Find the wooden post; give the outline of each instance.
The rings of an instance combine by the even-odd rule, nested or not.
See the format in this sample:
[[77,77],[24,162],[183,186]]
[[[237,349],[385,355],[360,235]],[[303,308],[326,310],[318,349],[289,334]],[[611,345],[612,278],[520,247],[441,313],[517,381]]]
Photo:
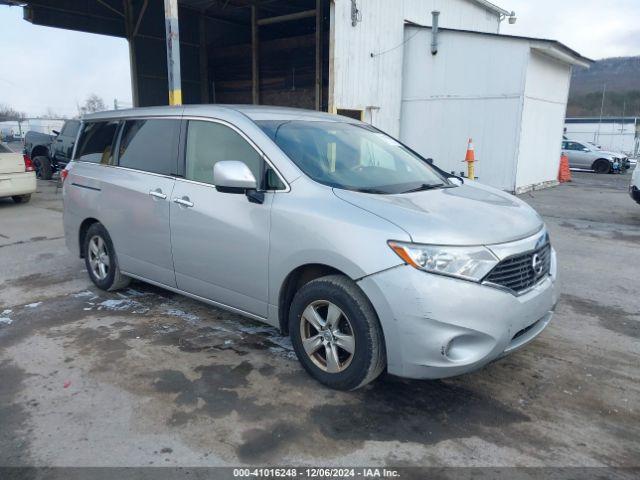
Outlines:
[[210,103],[209,86],[207,41],[206,36],[206,19],[204,15],[201,15],[199,19],[199,36],[200,46],[199,51],[200,85],[201,103]]
[[259,64],[259,32],[257,20],[258,20],[258,9],[256,4],[251,5],[251,17],[252,39],[252,92],[253,104],[258,105],[260,102],[260,87]]
[[315,44],[315,107],[317,111],[322,110],[323,73],[323,60],[322,56],[323,52],[323,23],[322,0],[316,0],[316,21]]

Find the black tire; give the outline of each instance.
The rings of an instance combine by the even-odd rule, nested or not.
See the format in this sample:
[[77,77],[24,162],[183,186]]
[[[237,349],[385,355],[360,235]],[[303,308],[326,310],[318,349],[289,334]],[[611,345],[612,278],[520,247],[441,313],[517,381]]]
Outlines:
[[[312,281],[304,285],[296,294],[291,305],[289,317],[289,332],[297,357],[307,372],[314,378],[330,388],[340,390],[353,390],[363,386],[376,379],[386,367],[386,357],[382,330],[377,316],[369,300],[353,281],[343,275],[330,275]],[[349,363],[345,362],[344,370],[334,373],[329,373],[317,365],[310,354],[307,354],[303,345],[302,316],[306,308],[318,302],[330,302],[339,308],[345,315],[340,318],[346,318],[355,341],[355,347]],[[327,352],[321,347],[317,347],[319,352]]]
[[[127,286],[130,282],[130,278],[122,275],[119,268],[115,251],[112,241],[105,227],[99,223],[94,223],[89,228],[86,233],[83,243],[83,253],[87,270],[92,281],[98,288],[108,291],[113,291],[121,289]],[[109,265],[104,278],[100,278],[98,274],[94,270],[92,263],[93,256],[90,251],[90,244],[94,238],[98,238],[102,240],[106,254],[108,255],[108,261]]]
[[13,196],[12,198],[14,202],[19,204],[21,203],[25,203],[29,202],[31,198],[31,194],[27,194],[25,195],[21,195]]
[[605,159],[599,159],[595,161],[593,165],[593,169],[596,173],[601,174],[606,174],[610,173],[612,168],[611,163],[611,162]]
[[49,158],[45,156],[37,156],[33,158],[34,167],[36,170],[36,174],[37,178],[44,180],[50,180],[52,177],[52,167],[51,162]]

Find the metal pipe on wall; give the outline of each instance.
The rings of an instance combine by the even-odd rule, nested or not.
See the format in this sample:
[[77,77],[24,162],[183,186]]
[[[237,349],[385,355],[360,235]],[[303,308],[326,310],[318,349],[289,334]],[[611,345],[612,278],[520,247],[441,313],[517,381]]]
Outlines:
[[432,11],[432,36],[431,51],[432,55],[436,55],[438,52],[438,43],[439,23],[439,19],[440,11]]

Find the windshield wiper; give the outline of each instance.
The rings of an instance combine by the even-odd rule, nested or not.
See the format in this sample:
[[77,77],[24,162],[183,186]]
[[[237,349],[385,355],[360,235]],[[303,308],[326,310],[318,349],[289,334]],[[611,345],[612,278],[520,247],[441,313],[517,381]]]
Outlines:
[[447,187],[445,184],[439,183],[441,184],[423,184],[420,186],[416,188],[403,192],[401,193],[410,193],[423,191],[430,190]]

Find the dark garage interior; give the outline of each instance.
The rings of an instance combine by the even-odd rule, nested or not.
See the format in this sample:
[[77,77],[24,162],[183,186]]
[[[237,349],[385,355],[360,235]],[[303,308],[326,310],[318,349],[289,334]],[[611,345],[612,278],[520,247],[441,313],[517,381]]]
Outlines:
[[[178,0],[182,96],[183,103],[248,103],[299,107],[326,111],[329,74],[329,0]],[[34,24],[126,38],[129,42],[132,80],[132,98],[135,106],[164,105],[168,103],[167,64],[164,6],[162,0],[28,0],[24,2],[1,2],[24,5],[24,18]]]

